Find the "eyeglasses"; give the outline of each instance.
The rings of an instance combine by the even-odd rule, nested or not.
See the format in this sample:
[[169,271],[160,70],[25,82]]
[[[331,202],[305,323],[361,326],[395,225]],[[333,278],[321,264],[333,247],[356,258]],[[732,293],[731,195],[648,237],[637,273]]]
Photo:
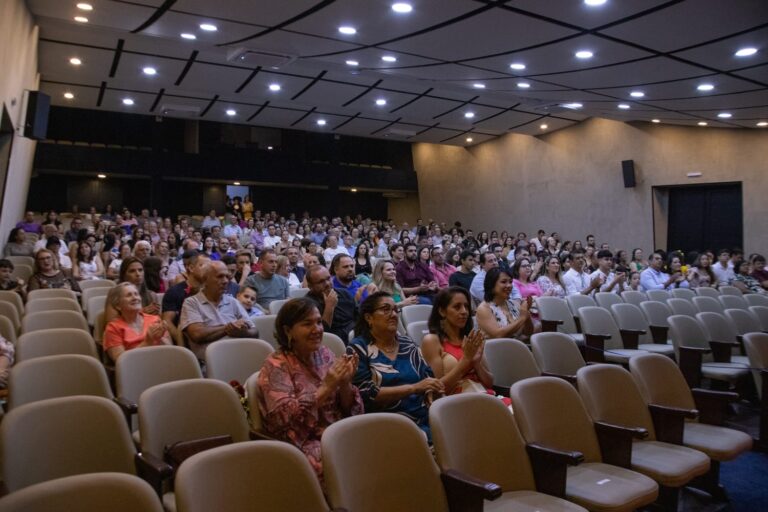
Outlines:
[[380,306],[374,309],[374,312],[381,312],[385,315],[390,315],[394,312],[395,314],[399,314],[401,310],[401,308],[395,305],[395,306],[387,304],[386,305]]

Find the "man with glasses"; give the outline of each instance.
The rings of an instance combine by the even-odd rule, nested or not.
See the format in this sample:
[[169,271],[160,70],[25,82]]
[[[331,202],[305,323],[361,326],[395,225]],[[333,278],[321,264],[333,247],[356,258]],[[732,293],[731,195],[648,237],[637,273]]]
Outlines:
[[357,310],[353,296],[345,288],[333,288],[331,276],[327,268],[318,264],[307,269],[306,279],[309,290],[307,297],[315,301],[321,314],[325,331],[333,333],[340,337],[346,345],[349,333],[355,327]]
[[670,288],[682,274],[678,272],[672,275],[663,272],[664,258],[660,252],[654,252],[649,259],[649,267],[641,272],[640,281],[644,290],[662,290]]
[[469,291],[472,283],[472,282],[476,274],[474,270],[476,260],[475,255],[472,250],[463,250],[460,256],[461,266],[449,278],[448,282],[449,286],[460,286]]
[[457,271],[455,267],[445,262],[443,247],[434,247],[431,251],[431,263],[430,268],[440,290],[449,286],[449,282],[451,275]]

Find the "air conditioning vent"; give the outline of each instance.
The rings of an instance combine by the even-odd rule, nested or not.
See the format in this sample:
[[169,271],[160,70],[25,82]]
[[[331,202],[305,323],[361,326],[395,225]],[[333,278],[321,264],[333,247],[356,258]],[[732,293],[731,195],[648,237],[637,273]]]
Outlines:
[[297,59],[298,56],[265,50],[259,50],[242,47],[238,47],[227,51],[227,61],[243,65],[254,66],[252,67],[261,66],[262,68],[279,69],[287,66]]

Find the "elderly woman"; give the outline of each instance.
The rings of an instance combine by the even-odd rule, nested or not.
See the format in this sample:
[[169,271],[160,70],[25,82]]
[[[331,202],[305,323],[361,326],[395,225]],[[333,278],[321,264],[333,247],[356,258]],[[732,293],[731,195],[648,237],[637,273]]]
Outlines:
[[487,272],[484,281],[484,300],[477,308],[477,322],[480,329],[490,338],[512,338],[516,336],[526,336],[533,333],[533,324],[531,320],[530,309],[532,298],[527,299],[520,304],[510,299],[513,287],[512,278],[506,271],[498,268],[493,268]]
[[295,273],[290,272],[290,263],[287,256],[281,255],[277,257],[277,266],[276,273],[286,278],[289,282],[289,286],[292,288],[300,288],[302,285]]
[[59,269],[57,259],[53,252],[47,249],[40,249],[35,256],[35,266],[34,273],[30,278],[28,284],[28,291],[39,289],[58,288],[72,289],[78,293],[80,290],[79,285],[66,273]]
[[258,376],[258,404],[266,433],[278,439],[295,445],[305,454],[318,476],[322,477],[322,467],[320,441],[323,432],[329,425],[346,417],[363,413],[363,403],[357,388],[350,383],[358,364],[357,355],[334,356],[328,348],[322,345],[323,331],[322,317],[313,300],[305,298],[291,299],[282,306],[275,321],[275,333],[279,349],[267,358]]
[[[135,286],[139,294],[141,300],[143,313],[151,315],[160,315],[160,305],[156,294],[148,289],[144,277],[144,264],[136,257],[130,256],[122,262],[119,273],[118,283],[129,283]],[[107,300],[105,311],[105,322],[108,322],[117,316],[117,312]]]
[[18,227],[12,229],[4,249],[3,256],[33,256],[33,245],[26,240],[25,232],[22,228]]
[[171,338],[164,323],[159,316],[146,314],[142,310],[141,297],[137,288],[132,283],[124,282],[112,288],[106,298],[107,304],[116,312],[116,316],[107,324],[103,339],[103,346],[105,351],[113,361],[117,360],[123,352],[136,348],[164,344],[171,344]]
[[391,412],[401,414],[413,420],[425,433],[431,443],[431,434],[428,422],[428,403],[442,395],[445,389],[443,381],[434,377],[433,371],[423,358],[418,348],[410,338],[397,334],[398,308],[390,295],[384,292],[375,292],[360,304],[360,314],[355,330],[356,336],[350,345],[359,356],[359,363],[353,382],[359,389],[365,405],[366,412]]

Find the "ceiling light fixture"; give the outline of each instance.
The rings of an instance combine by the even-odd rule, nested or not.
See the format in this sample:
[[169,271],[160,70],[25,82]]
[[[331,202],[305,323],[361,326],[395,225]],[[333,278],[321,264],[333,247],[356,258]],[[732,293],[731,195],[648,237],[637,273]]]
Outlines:
[[386,62],[396,62],[397,60],[397,58],[393,56],[387,55],[383,56],[382,55],[381,59]]
[[623,103],[617,105],[618,108],[623,110],[627,110],[631,108],[629,104],[625,104]]
[[74,99],[74,94],[70,92],[65,92],[63,95],[65,99],[69,100]]
[[697,86],[697,90],[705,92],[714,90],[714,85],[706,83],[705,84],[701,84]]
[[74,57],[69,59],[70,64],[77,66],[81,65],[82,63],[81,59],[76,57]]
[[129,98],[124,98],[122,101],[123,104],[127,106],[131,106],[134,105],[135,101],[133,99]]
[[593,57],[593,52],[586,50],[580,50],[575,53],[575,57],[579,59],[589,59]]
[[467,143],[469,143],[473,142],[473,138],[471,137],[467,137],[466,140]]
[[402,2],[398,2],[393,4],[392,5],[391,7],[394,12],[401,13],[401,14],[406,13],[410,13],[413,9],[413,7],[408,3]]
[[235,116],[237,113],[237,111],[233,109],[227,109],[225,113],[229,116]]
[[216,25],[215,25],[208,23],[204,23],[199,25],[200,29],[206,31],[210,32],[214,32],[218,30]]
[[761,127],[768,127],[768,122],[764,121],[763,121],[756,123],[756,126]]
[[91,4],[85,3],[79,3],[75,6],[79,9],[85,11],[91,11],[93,10],[93,6]]
[[144,67],[143,70],[142,70],[144,74],[149,76],[153,76],[157,74],[157,72],[156,68],[152,67]]
[[606,3],[608,1],[606,0],[583,0],[586,5],[591,7],[600,6]]
[[732,114],[727,112],[721,112],[723,113],[718,113],[717,116],[719,118],[727,119],[732,117]]
[[281,90],[281,86],[278,84],[274,83],[269,85],[269,90],[275,92],[279,91]]
[[350,192],[355,193],[359,190],[356,188],[352,188],[351,187]]
[[268,150],[270,151],[273,150],[273,146],[268,146],[267,149]]
[[326,124],[326,120],[322,119],[318,119],[316,122],[317,125],[320,126],[325,126]]
[[733,54],[737,57],[744,57],[751,56],[757,53],[757,48],[751,47],[745,47],[747,48],[742,48],[737,51]]
[[341,34],[348,35],[355,35],[357,32],[355,28],[350,26],[342,26],[338,28],[338,30]]
[[181,33],[180,36],[181,38],[189,40],[195,40],[196,38],[197,37],[193,34],[189,33]]
[[101,174],[97,174],[97,178],[101,179],[105,179],[107,177],[106,174],[105,174],[99,173]]
[[87,17],[81,16],[75,16],[73,20],[79,23],[86,23],[89,21]]
[[652,122],[655,123],[660,123],[660,120],[658,119],[652,119]]
[[531,84],[526,82],[518,82],[517,85],[518,88],[526,89],[531,87]]
[[641,98],[645,96],[645,93],[641,91],[632,91],[631,93],[630,91],[630,96],[637,98]]
[[375,100],[375,104],[378,106],[385,106],[387,103],[386,99],[381,98]]
[[359,64],[359,62],[355,60],[346,60],[345,63],[350,66],[358,66]]
[[464,115],[465,118],[470,119],[474,118],[475,116],[476,115],[472,112],[466,112]]
[[514,70],[524,70],[526,69],[526,65],[522,63],[517,62],[515,63],[510,64],[510,68]]
[[583,104],[579,103],[567,103],[561,105],[562,107],[570,109],[579,109],[583,107]]
[[546,124],[542,124],[541,126],[540,124],[540,129],[543,130],[544,130],[548,129],[548,125]]
[[697,123],[699,127],[700,126],[706,126],[709,124],[706,122],[702,121]]
[[240,186],[241,183],[238,181],[236,181],[232,183],[234,184],[232,185],[236,186]]
[[484,89],[486,88],[485,84],[479,83],[476,83],[472,84],[472,86],[477,89]]

